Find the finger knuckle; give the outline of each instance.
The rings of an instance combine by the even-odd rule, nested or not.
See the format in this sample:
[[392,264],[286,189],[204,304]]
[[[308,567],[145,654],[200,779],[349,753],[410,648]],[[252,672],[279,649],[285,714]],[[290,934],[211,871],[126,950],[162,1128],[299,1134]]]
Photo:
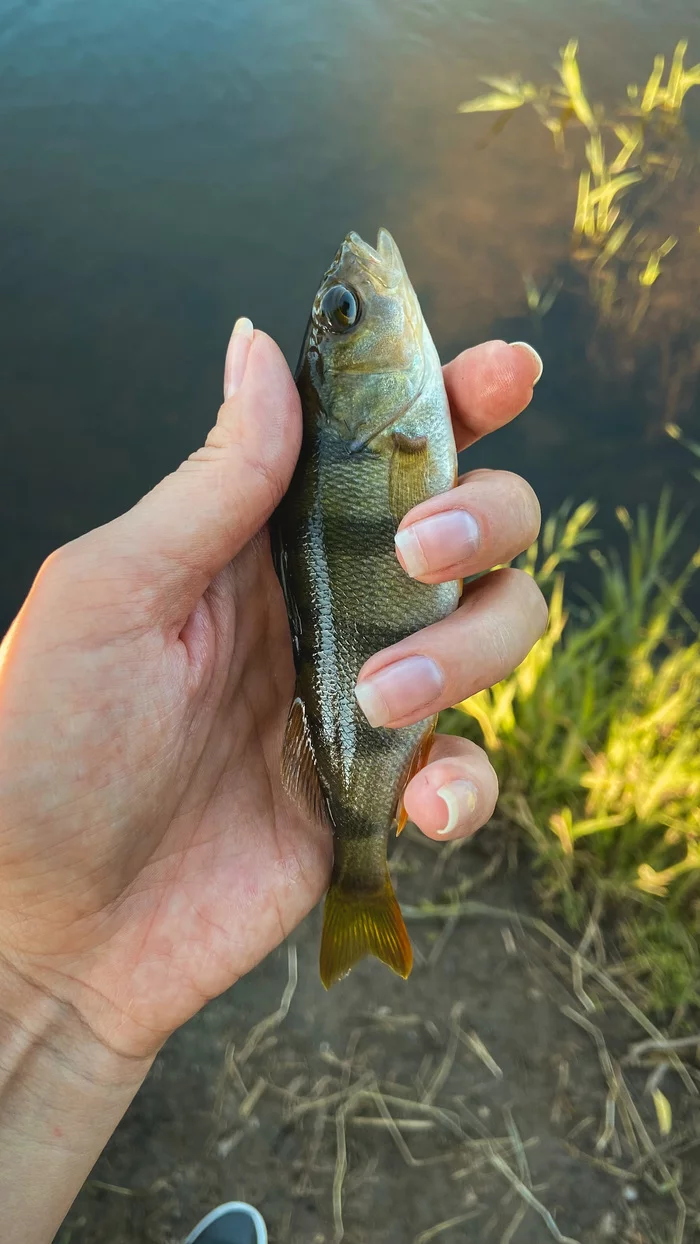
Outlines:
[[532,622],[533,627],[538,629],[540,634],[545,628],[548,620],[548,605],[542,592],[532,575],[523,570],[513,567],[509,567],[500,572],[504,578],[508,592],[517,608],[519,616],[523,616]]
[[549,614],[547,602],[539,586],[531,576],[525,575],[526,580],[528,580],[527,601],[529,614],[539,635],[543,633],[547,626]]
[[70,581],[74,574],[76,563],[80,560],[79,541],[72,541],[52,551],[46,558],[40,567],[35,580],[35,589],[54,592]]
[[478,770],[478,782],[485,804],[489,803],[494,807],[498,797],[499,787],[498,775],[485,748],[476,746],[473,762]]
[[493,468],[479,467],[472,470],[461,475],[458,481],[460,485],[469,485],[483,481],[489,482],[497,473]]
[[261,455],[247,455],[246,466],[256,474],[263,487],[267,491],[271,508],[275,509],[285,494],[287,481],[279,464],[275,461],[269,461]]
[[534,490],[526,479],[514,472],[505,471],[500,473],[503,482],[507,488],[509,495],[509,508],[520,538],[529,544],[538,536],[541,522],[541,511],[538,498]]
[[38,570],[35,581],[37,585],[55,582],[57,578],[62,576],[66,560],[64,546],[61,546],[50,553],[45,559]]
[[488,771],[488,779],[492,788],[496,793],[496,798],[499,790],[499,781],[497,772],[492,763],[488,754],[484,749],[484,754]]
[[493,539],[498,539],[499,529],[502,533],[501,541],[520,549],[526,547],[536,539],[541,526],[541,509],[536,493],[528,481],[516,473],[503,470],[496,471],[485,468],[478,468],[460,478],[460,485],[468,490],[478,489],[484,500],[488,497],[494,510],[498,515],[498,525],[494,522]]
[[521,476],[513,475],[514,499],[524,538],[526,538],[528,543],[532,543],[538,536],[541,524],[541,510],[538,498],[532,486]]
[[484,822],[489,820],[495,811],[498,802],[499,794],[499,784],[497,776],[494,770],[489,766],[492,777],[490,782],[484,787]]

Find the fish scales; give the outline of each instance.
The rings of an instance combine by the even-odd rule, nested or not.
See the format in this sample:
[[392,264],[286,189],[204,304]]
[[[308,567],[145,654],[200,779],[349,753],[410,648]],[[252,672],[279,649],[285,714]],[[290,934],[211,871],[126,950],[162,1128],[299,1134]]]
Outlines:
[[382,229],[375,251],[353,233],[343,243],[316,296],[297,372],[304,419],[302,449],[292,483],[272,526],[276,563],[287,603],[295,654],[297,683],[284,743],[283,774],[288,789],[329,820],[334,836],[334,868],[326,903],[320,974],[328,987],[365,954],[374,954],[405,977],[412,967],[410,945],[388,875],[387,844],[408,778],[424,759],[435,719],[396,729],[370,727],[353,692],[361,668],[373,654],[449,614],[458,602],[460,583],[425,585],[408,578],[396,558],[394,536],[402,516],[422,499],[453,486],[456,476],[456,453],[439,361],[393,238]]

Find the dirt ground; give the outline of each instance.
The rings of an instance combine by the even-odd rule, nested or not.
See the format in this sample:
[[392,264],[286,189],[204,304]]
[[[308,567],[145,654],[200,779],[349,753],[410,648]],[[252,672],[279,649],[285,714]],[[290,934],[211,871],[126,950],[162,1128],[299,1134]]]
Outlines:
[[[407,831],[391,862],[416,951],[416,967],[405,984],[376,962],[366,961],[327,995],[317,976],[320,911],[313,912],[293,940],[171,1038],[56,1237],[59,1244],[178,1244],[199,1217],[223,1199],[255,1202],[267,1220],[271,1244],[418,1244],[484,1241],[499,1244],[597,1243],[690,1244],[700,1239],[700,1127],[698,1049],[685,1045],[674,1069],[668,1052],[634,1051],[635,1043],[654,1040],[648,1019],[615,994],[622,978],[592,930],[577,961],[556,939],[571,935],[549,918],[545,927],[529,923],[540,916],[526,868],[495,870],[494,835],[449,853]],[[462,915],[426,917],[421,902],[461,901]],[[656,1107],[671,1107],[671,1131],[663,1135]]]

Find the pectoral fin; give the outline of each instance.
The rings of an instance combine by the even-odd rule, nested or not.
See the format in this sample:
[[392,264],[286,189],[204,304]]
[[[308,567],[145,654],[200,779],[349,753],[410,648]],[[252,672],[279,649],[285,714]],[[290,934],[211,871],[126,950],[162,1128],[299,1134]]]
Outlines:
[[297,694],[291,705],[286,727],[281,758],[281,773],[284,787],[296,802],[303,804],[316,819],[329,821],[326,799],[320,783],[303,699]]
[[389,497],[392,516],[397,527],[407,512],[430,495],[429,470],[429,454],[427,437],[410,438],[399,432],[394,432],[392,436],[393,447],[389,477]]

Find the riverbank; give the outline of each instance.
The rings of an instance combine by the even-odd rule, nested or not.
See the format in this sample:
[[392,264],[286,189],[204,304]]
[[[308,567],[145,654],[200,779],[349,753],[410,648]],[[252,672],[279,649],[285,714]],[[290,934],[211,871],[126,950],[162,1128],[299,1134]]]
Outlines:
[[[688,1048],[674,1069],[654,1046],[653,1026],[625,992],[625,979],[597,929],[589,928],[579,956],[566,929],[542,918],[526,869],[515,867],[515,835],[496,822],[474,843],[447,850],[409,831],[395,849],[392,867],[416,948],[416,968],[406,984],[369,960],[327,995],[318,980],[319,911],[313,913],[289,943],[177,1033],[162,1051],[145,1086],[104,1153],[57,1238],[63,1244],[176,1244],[211,1205],[230,1198],[248,1199],[264,1210],[272,1244],[330,1244],[342,1237],[347,1244],[422,1244],[480,1240],[503,1244],[537,1244],[550,1239],[627,1244],[665,1244],[696,1239],[700,1194],[698,1068]],[[424,904],[455,903],[452,918],[432,916]],[[654,1100],[653,1087],[661,1091],[670,1119]]]

